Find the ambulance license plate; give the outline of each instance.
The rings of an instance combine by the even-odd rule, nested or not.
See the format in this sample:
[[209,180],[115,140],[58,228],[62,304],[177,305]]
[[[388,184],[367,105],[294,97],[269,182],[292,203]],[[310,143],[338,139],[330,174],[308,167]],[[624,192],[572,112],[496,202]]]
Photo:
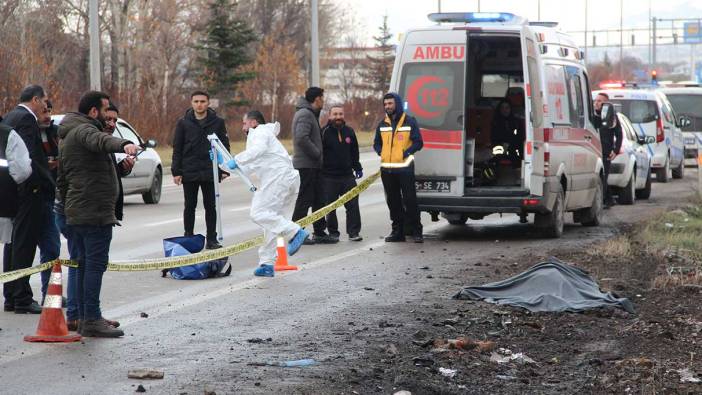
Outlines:
[[446,193],[450,193],[451,190],[450,185],[450,181],[445,181],[421,180],[415,182],[416,192],[427,192]]

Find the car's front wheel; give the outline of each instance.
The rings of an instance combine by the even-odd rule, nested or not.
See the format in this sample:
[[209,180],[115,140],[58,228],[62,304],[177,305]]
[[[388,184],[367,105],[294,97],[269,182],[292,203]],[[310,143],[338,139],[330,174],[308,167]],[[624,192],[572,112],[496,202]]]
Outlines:
[[161,195],[162,183],[162,171],[160,167],[158,167],[155,172],[152,182],[151,187],[148,191],[142,194],[143,201],[147,204],[155,204],[159,203]]

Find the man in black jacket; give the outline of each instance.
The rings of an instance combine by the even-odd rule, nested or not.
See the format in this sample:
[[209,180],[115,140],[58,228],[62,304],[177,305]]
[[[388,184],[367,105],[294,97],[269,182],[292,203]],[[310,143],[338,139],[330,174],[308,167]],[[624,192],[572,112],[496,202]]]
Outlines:
[[605,92],[600,92],[596,97],[594,101],[596,125],[599,132],[602,149],[604,172],[603,188],[604,198],[604,208],[608,209],[615,204],[611,192],[611,190],[608,185],[608,178],[612,160],[619,154],[622,144],[623,137],[621,125],[618,121],[615,114],[616,125],[612,128],[606,128],[601,125],[602,121],[600,117],[601,109],[603,104],[609,101],[609,97]]
[[[355,179],[363,176],[362,167],[359,161],[359,151],[357,139],[354,130],[345,124],[344,111],[342,105],[335,105],[330,108],[330,114],[328,123],[322,131],[323,159],[322,175],[325,204],[330,204],[357,185]],[[344,204],[346,211],[346,229],[350,241],[362,241],[360,234],[361,224],[358,196]],[[327,215],[326,220],[329,237],[338,241],[340,234],[338,228],[338,223],[335,210]]]
[[[206,249],[213,249],[222,247],[217,240],[216,228],[217,220],[212,163],[210,156],[211,144],[207,138],[209,134],[215,133],[224,146],[229,150],[229,140],[224,120],[217,115],[214,110],[209,108],[209,95],[201,90],[191,93],[191,102],[192,108],[187,110],[185,116],[179,120],[176,126],[173,144],[173,152],[171,169],[175,185],[183,185],[185,205],[184,210],[184,230],[186,236],[193,235],[197,202],[198,189],[202,190],[207,236]],[[220,181],[229,175],[220,170]]]
[[[30,85],[22,90],[18,106],[7,114],[3,122],[14,129],[23,140],[29,152],[32,163],[32,174],[29,179],[18,186],[18,195],[19,205],[13,228],[11,261],[7,270],[16,270],[31,266],[41,239],[46,237],[45,231],[51,229],[49,223],[53,218],[52,212],[55,189],[55,182],[50,172],[47,157],[43,150],[38,120],[47,108],[47,96],[43,88],[37,85]],[[17,314],[41,314],[41,307],[33,298],[28,276],[4,284],[5,311],[13,311]]]

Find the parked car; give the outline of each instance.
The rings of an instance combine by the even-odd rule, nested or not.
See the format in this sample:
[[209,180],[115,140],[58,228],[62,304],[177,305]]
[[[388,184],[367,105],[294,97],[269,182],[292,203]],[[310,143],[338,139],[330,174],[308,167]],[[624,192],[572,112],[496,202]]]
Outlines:
[[677,115],[681,118],[681,123],[685,146],[684,150],[685,164],[687,166],[697,167],[698,163],[698,157],[702,148],[702,87],[667,87],[660,90],[665,93]]
[[[141,194],[144,202],[148,204],[157,204],[160,200],[162,187],[163,173],[163,168],[160,156],[154,148],[157,143],[153,140],[144,141],[141,137],[131,125],[119,117],[113,135],[128,140],[144,148],[144,150],[138,154],[135,164],[130,174],[122,179],[124,195]],[[55,115],[51,117],[57,125],[61,123],[64,115]],[[117,153],[115,158],[119,161],[127,155],[122,153]]]
[[675,112],[665,94],[658,90],[628,89],[609,89],[607,90],[593,92],[593,98],[600,92],[606,92],[609,96],[611,102],[623,113],[629,118],[637,133],[655,138],[656,142],[650,145],[653,157],[651,166],[656,174],[656,179],[660,182],[668,182],[672,171],[672,177],[676,179],[684,178],[684,142],[680,121],[676,116]]
[[[573,38],[562,32],[552,22],[533,22],[509,13],[469,13],[432,13],[429,18],[440,25],[411,30],[404,34],[398,49],[389,90],[399,92],[406,102],[407,113],[417,119],[425,147],[414,155],[418,206],[435,220],[442,214],[451,224],[464,225],[468,219],[479,220],[492,213],[514,213],[524,222],[533,212],[536,226],[546,237],[561,237],[567,212],[574,212],[574,222],[589,226],[598,226],[602,215],[603,166],[599,135],[593,123],[594,114],[583,53]],[[498,103],[509,102],[517,123],[511,143],[506,147],[497,140],[504,137],[492,127]]]
[[623,113],[617,113],[618,119],[622,126],[623,140],[620,151],[615,159],[611,162],[608,184],[613,190],[613,194],[617,195],[619,203],[629,205],[634,203],[636,199],[646,199],[650,198],[652,173],[651,166],[652,155],[646,145],[655,143],[655,138],[637,133],[628,118]]

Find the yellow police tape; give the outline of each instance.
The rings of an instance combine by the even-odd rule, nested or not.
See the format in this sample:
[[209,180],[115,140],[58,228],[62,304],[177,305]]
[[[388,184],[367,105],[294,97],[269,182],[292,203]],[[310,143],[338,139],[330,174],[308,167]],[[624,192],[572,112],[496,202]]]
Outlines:
[[[143,259],[135,261],[116,261],[108,263],[107,270],[112,271],[143,271],[169,269],[200,263],[232,256],[262,244],[264,240],[262,235],[240,243],[214,250],[209,250],[189,255],[164,258]],[[380,176],[379,171],[361,181],[356,187],[347,192],[334,202],[295,222],[303,227],[310,225],[351,200],[370,187]],[[5,273],[0,273],[0,283],[5,283],[49,269],[55,263],[60,263],[65,266],[72,267],[77,267],[77,262],[64,259],[57,259],[52,261],[43,263],[37,266]]]

